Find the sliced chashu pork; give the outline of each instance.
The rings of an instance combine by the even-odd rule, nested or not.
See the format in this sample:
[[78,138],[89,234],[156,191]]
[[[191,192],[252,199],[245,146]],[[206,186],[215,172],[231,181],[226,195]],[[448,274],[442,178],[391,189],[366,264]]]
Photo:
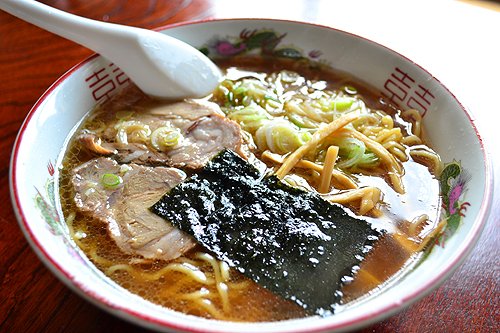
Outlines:
[[[98,129],[81,133],[78,138],[82,144],[95,154],[99,155],[110,156],[122,163],[133,163],[152,165],[166,165],[176,167],[200,168],[219,152],[225,148],[233,150],[243,156],[242,149],[242,137],[239,125],[225,117],[217,104],[205,101],[186,100],[186,101],[148,108],[135,109],[130,117],[131,121],[106,115],[110,121],[106,121],[107,127],[102,130]],[[152,133],[160,127],[166,127],[178,129],[182,136],[177,145],[166,149],[160,150],[154,147],[151,142]],[[108,112],[117,114],[117,109],[103,109],[101,112]],[[139,133],[141,128],[147,129]]]
[[[148,259],[157,259],[170,260],[178,257],[196,245],[195,240],[152,212],[148,209],[173,187],[185,179],[185,174],[181,170],[165,167],[149,167],[135,164],[121,165],[109,158],[101,157],[82,164],[73,171],[72,181],[75,191],[75,203],[80,210],[106,223],[110,234],[120,249],[126,253],[134,255],[140,255]],[[121,180],[121,184],[113,185],[115,180]],[[103,181],[104,175],[112,180]]]

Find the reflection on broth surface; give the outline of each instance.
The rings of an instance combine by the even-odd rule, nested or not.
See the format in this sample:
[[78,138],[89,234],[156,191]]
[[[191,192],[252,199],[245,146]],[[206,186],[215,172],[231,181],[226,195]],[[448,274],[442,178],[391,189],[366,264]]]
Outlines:
[[271,321],[302,317],[315,314],[293,297],[283,298],[252,281],[240,267],[225,262],[197,242],[195,235],[179,230],[148,209],[166,193],[196,173],[223,149],[231,149],[267,175],[275,175],[286,184],[314,193],[335,206],[341,205],[347,214],[368,223],[384,235],[367,249],[342,279],[342,301],[331,308],[331,312],[341,310],[344,305],[383,287],[384,283],[420,257],[420,253],[442,229],[438,177],[442,168],[440,159],[425,142],[419,113],[415,110],[400,111],[380,99],[377,92],[361,81],[339,72],[306,62],[246,57],[219,61],[219,66],[226,70],[226,78],[214,92],[204,100],[167,103],[150,99],[132,87],[96,109],[85,119],[68,146],[60,178],[60,192],[63,211],[74,240],[98,268],[123,287],[153,302],[178,311],[203,317],[235,321]]

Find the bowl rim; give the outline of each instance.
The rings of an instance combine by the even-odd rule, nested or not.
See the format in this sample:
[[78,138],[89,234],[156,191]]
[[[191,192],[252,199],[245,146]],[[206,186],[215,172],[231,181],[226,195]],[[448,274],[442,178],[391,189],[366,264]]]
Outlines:
[[[407,57],[388,47],[363,36],[330,26],[297,20],[265,18],[209,18],[205,19],[182,22],[162,26],[152,29],[156,31],[167,31],[173,28],[210,23],[239,22],[245,21],[278,22],[324,28],[345,34],[372,44],[408,61],[425,73],[431,76],[457,103],[466,115],[479,142],[484,162],[485,185],[481,204],[470,231],[459,249],[437,275],[400,299],[379,307],[375,310],[353,318],[333,323],[323,320],[314,325],[306,327],[296,327],[285,332],[318,332],[359,328],[370,324],[392,315],[402,309],[419,300],[442,284],[446,278],[456,270],[469,255],[476,244],[487,221],[491,209],[494,183],[492,166],[489,152],[484,141],[477,128],[473,117],[470,111],[447,87],[424,68]],[[82,284],[75,280],[70,272],[56,262],[51,255],[44,247],[30,227],[22,208],[23,199],[19,197],[16,182],[17,177],[16,166],[18,162],[18,152],[28,125],[41,106],[62,83],[75,72],[101,56],[94,54],[74,65],[49,86],[29,111],[18,132],[11,155],[9,171],[9,185],[12,202],[17,220],[27,240],[41,261],[67,286],[73,291],[100,308],[130,322],[151,328],[164,330],[171,329],[189,332],[227,332],[223,330],[214,330],[209,327],[195,327],[171,320],[150,315],[134,310],[132,306],[116,304],[97,293],[89,290]],[[247,326],[258,325],[263,323],[239,323],[223,322],[233,328]],[[277,325],[281,322],[269,322],[268,324]],[[283,330],[270,330],[280,332]]]

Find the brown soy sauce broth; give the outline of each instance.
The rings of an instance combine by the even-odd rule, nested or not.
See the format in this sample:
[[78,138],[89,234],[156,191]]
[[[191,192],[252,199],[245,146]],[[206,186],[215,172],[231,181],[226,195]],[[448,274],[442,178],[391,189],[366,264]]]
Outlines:
[[[122,253],[107,233],[106,226],[77,211],[73,201],[74,191],[70,183],[71,169],[93,158],[81,148],[78,143],[71,141],[65,155],[59,181],[62,209],[67,220],[71,220],[70,225],[75,241],[95,265],[117,283],[132,292],[152,302],[177,311],[198,316],[233,321],[274,321],[305,317],[305,312],[294,303],[282,299],[231,269],[228,295],[231,308],[223,310],[223,303],[216,297],[210,297],[213,307],[219,310],[215,313],[185,297],[203,289],[214,296],[217,292],[215,286],[207,286],[185,278],[184,274],[173,271],[163,274],[160,278],[153,280],[146,278],[147,274],[160,271],[167,263],[159,261],[141,263],[142,259]],[[362,186],[372,185],[381,188],[384,196],[381,216],[369,218],[374,226],[388,231],[387,235],[379,241],[364,261],[354,279],[345,285],[343,292],[345,305],[349,304],[380,289],[419,257],[415,250],[419,247],[404,232],[416,215],[427,214],[430,220],[437,224],[440,212],[439,183],[426,166],[410,160],[404,163],[405,172],[403,182],[408,191],[403,195],[396,193],[383,178],[360,175],[355,175]],[[259,77],[261,72],[270,73],[285,69],[296,72],[309,80],[322,80],[328,83],[327,89],[335,90],[345,86],[354,86],[369,107],[382,110],[391,115],[395,114],[395,109],[381,100],[378,92],[365,83],[342,72],[325,70],[323,66],[316,66],[304,61],[266,59],[258,57],[235,58],[219,60],[218,65],[224,69],[234,67],[248,72],[239,74]],[[83,122],[81,128],[89,128],[101,126],[117,112],[130,109],[138,111],[165,103],[150,99],[132,87],[121,99],[110,101],[99,108],[105,111],[92,116]],[[119,270],[109,274],[108,269],[114,265],[126,265],[132,262],[137,262],[133,265],[135,274]],[[212,266],[204,264],[199,268],[208,274],[213,274]],[[185,256],[191,261],[195,252],[204,250],[199,247]],[[393,236],[403,229],[403,239]],[[247,283],[244,288],[239,288],[243,283]]]
[[[405,174],[403,178],[403,184],[408,191],[403,195],[395,192],[392,188],[380,179],[362,176],[361,184],[378,186],[384,194],[384,204],[382,208],[382,216],[371,219],[372,225],[385,230],[389,233],[379,241],[361,264],[360,269],[352,282],[345,285],[343,291],[344,295],[343,302],[348,303],[370,294],[380,292],[384,285],[401,276],[420,258],[419,243],[414,241],[414,233],[408,230],[414,218],[425,213],[433,223],[430,228],[436,227],[440,217],[441,204],[438,180],[430,173],[426,167],[413,161],[404,162]],[[420,189],[416,192],[409,189]]]

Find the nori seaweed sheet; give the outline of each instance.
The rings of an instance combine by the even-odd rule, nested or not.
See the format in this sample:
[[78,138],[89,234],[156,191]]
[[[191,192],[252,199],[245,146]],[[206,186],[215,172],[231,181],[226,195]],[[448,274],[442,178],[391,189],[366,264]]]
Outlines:
[[326,201],[318,195],[288,186],[273,176],[263,178],[253,166],[231,151],[225,150],[211,160],[201,171],[175,187],[154,205],[151,210],[184,231],[194,236],[200,244],[256,282],[284,298],[295,302],[311,314],[326,315],[333,313],[342,296],[340,289],[345,278],[353,276],[354,271],[368,252],[372,243],[380,237],[380,233],[372,228],[364,219],[348,214],[344,208]]

